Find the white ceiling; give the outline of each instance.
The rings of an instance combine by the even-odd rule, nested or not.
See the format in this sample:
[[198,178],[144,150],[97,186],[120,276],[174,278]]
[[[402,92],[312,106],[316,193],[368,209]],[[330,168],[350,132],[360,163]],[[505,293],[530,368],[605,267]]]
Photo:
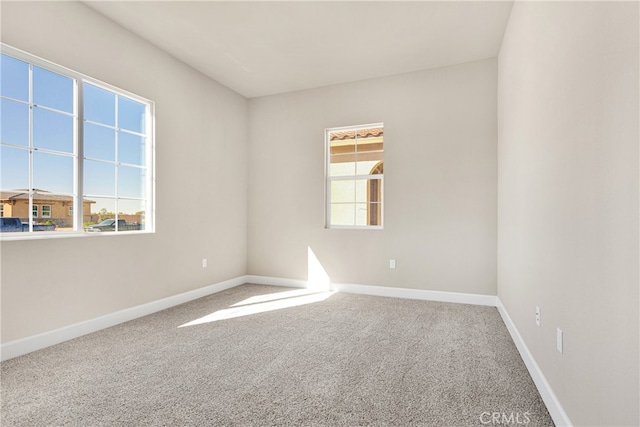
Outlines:
[[513,1],[374,1],[293,1],[283,2],[261,1],[84,1],[88,6],[198,70],[248,98],[287,92],[409,72],[488,58],[497,56]]

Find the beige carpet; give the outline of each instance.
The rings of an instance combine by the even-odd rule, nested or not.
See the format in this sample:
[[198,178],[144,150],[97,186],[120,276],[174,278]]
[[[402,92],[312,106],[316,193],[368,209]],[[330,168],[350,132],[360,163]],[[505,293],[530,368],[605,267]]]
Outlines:
[[496,309],[488,307],[398,299],[337,293],[303,295],[304,291],[256,285],[245,285],[5,362],[1,363],[1,426],[139,426],[143,425],[214,426],[464,426],[503,425],[552,426],[552,421]]

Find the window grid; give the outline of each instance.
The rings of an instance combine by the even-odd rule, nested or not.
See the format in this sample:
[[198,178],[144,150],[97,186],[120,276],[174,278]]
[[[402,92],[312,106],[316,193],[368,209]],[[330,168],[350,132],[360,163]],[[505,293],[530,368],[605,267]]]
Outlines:
[[[367,229],[383,229],[384,177],[382,170],[384,149],[382,136],[384,127],[382,123],[366,125],[325,129],[325,143],[326,161],[325,165],[326,185],[325,195],[326,199],[326,228]],[[379,139],[379,147],[375,146],[361,149],[358,141],[368,139],[369,131],[375,131]],[[349,132],[353,134],[353,144],[332,146],[332,136],[340,135],[347,139]],[[337,166],[341,164],[346,165],[341,171]],[[353,189],[349,189],[349,183],[353,183]],[[360,138],[361,133],[366,136]],[[364,225],[362,219],[366,219]]]
[[[140,227],[146,232],[153,232],[154,226],[153,192],[154,188],[153,164],[154,152],[152,135],[153,125],[153,107],[151,102],[116,88],[5,45],[0,43],[2,55],[28,65],[28,99],[19,99],[2,93],[0,97],[3,101],[9,101],[28,107],[28,115],[27,146],[2,140],[0,146],[26,152],[28,160],[28,189],[25,189],[28,195],[29,232],[34,231],[34,221],[38,216],[38,209],[43,218],[51,218],[53,209],[50,205],[42,205],[40,210],[33,197],[39,193],[34,173],[34,159],[39,154],[69,158],[72,164],[72,191],[68,193],[46,192],[52,196],[72,196],[72,205],[68,207],[68,213],[73,219],[73,232],[81,233],[83,229],[84,204],[86,195],[83,190],[84,168],[84,122],[102,126],[104,124],[84,119],[83,102],[83,84],[90,84],[114,94],[117,99],[123,98],[144,106],[144,116],[143,133],[113,126],[117,136],[121,133],[142,138],[143,157],[143,166],[124,162],[119,162],[117,156],[114,163],[116,170],[121,166],[144,171],[140,179],[142,197],[120,197],[115,187],[115,217],[120,216],[119,201],[132,200],[139,202],[141,214],[144,222]],[[62,151],[56,147],[36,146],[34,139],[34,115],[37,110],[72,119],[72,147],[70,151]],[[72,85],[72,112],[67,111],[34,102],[34,67],[47,73],[70,80]],[[24,238],[35,234],[25,233],[18,236],[1,233],[0,238]],[[49,233],[34,233],[43,237]],[[79,209],[73,208],[80,205]]]
[[[84,196],[88,198],[98,198],[106,200],[113,200],[114,205],[115,223],[115,230],[118,231],[119,227],[118,217],[120,216],[120,211],[119,207],[122,201],[131,201],[144,202],[145,198],[127,197],[119,194],[119,171],[122,166],[138,169],[148,174],[147,162],[149,161],[145,157],[145,165],[139,165],[120,161],[119,150],[121,133],[141,137],[146,142],[148,138],[147,134],[133,131],[121,127],[119,121],[119,102],[121,98],[129,99],[115,92],[114,113],[114,126],[104,123],[83,118],[84,125],[89,124],[114,131],[114,142],[115,146],[114,153],[114,160],[102,159],[97,157],[87,156],[83,156],[84,161],[95,162],[114,166],[114,195],[93,193],[85,193]],[[102,88],[91,83],[86,84],[102,89]]]

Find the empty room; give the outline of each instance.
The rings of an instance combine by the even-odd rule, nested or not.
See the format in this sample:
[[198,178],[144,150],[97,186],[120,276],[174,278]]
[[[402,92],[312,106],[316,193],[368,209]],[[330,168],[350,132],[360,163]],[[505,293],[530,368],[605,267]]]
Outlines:
[[280,426],[640,426],[640,3],[636,1],[0,1],[0,217],[1,425],[6,426]]

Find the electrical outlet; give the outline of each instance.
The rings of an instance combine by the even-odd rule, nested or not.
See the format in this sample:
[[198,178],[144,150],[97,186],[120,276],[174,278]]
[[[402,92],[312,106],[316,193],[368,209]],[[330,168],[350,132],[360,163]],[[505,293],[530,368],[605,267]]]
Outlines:
[[202,260],[202,267],[205,268],[207,267],[207,260],[208,259],[204,258]]
[[536,306],[536,324],[539,328],[541,325],[541,311],[540,307]]
[[558,352],[562,354],[563,354],[563,332],[561,329],[557,328],[557,340],[556,344]]
[[391,269],[395,269],[396,267],[396,261],[395,259],[391,259],[389,263],[389,268]]

